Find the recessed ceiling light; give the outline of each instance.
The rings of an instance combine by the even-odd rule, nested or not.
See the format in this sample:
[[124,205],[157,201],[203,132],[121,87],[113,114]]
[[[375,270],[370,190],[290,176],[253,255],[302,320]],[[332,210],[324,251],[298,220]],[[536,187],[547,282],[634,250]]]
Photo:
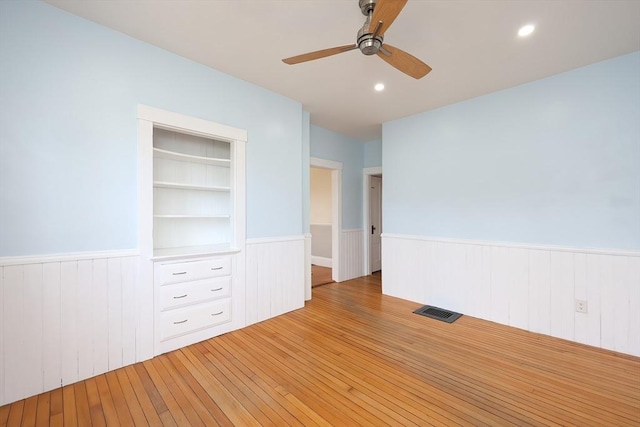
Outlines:
[[520,28],[518,32],[518,36],[523,37],[524,37],[528,36],[534,32],[535,28],[535,26],[531,24],[527,24]]
[[384,90],[385,87],[383,83],[377,83],[374,87],[375,90],[379,92]]

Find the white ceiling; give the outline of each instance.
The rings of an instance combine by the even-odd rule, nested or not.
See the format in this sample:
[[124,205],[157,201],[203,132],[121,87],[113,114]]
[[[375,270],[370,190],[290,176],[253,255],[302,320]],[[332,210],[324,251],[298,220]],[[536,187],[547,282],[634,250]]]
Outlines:
[[[366,57],[357,50],[297,65],[285,65],[280,59],[315,50],[355,43],[356,33],[365,21],[355,0],[46,0],[52,5],[301,102],[310,113],[312,123],[354,138],[369,140],[381,138],[381,123],[514,86],[640,49],[640,0],[410,0],[385,36],[385,41],[414,55],[431,66],[434,70],[420,81],[400,73],[376,56]],[[516,34],[519,27],[528,23],[536,24],[536,31],[528,39],[519,39]],[[375,82],[384,82],[386,90],[380,93],[372,91]]]

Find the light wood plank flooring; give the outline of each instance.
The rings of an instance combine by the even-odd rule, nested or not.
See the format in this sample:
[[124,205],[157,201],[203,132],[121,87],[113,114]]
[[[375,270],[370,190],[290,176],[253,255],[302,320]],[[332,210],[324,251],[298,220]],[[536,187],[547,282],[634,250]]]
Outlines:
[[314,265],[312,265],[312,287],[318,286],[334,282],[333,281],[332,276],[332,269],[330,268]]
[[611,426],[640,425],[640,359],[518,330],[466,316],[451,325],[413,314],[417,304],[381,295],[379,275],[315,288],[312,299],[303,309],[128,367],[0,408],[0,425],[74,426],[103,425],[205,426],[224,425],[306,426],[449,425],[550,425]]

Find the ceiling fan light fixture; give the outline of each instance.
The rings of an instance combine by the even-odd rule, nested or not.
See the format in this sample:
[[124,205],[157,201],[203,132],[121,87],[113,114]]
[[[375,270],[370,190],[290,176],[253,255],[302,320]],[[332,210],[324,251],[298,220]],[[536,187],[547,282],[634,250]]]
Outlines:
[[518,32],[518,36],[521,37],[526,37],[530,35],[534,32],[535,28],[535,26],[531,24],[528,24],[521,27]]
[[375,91],[380,92],[384,90],[385,86],[383,83],[377,83],[376,85],[375,83],[374,89]]

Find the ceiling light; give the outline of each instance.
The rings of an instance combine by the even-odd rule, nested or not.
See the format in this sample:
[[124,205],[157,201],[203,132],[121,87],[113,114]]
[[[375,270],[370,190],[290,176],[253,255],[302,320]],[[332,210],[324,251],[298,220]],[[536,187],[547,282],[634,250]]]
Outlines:
[[374,87],[375,90],[379,92],[384,90],[385,87],[383,83],[377,83]]
[[535,26],[531,24],[527,24],[519,29],[518,34],[518,36],[523,37],[530,36],[528,35],[532,34],[535,29]]

